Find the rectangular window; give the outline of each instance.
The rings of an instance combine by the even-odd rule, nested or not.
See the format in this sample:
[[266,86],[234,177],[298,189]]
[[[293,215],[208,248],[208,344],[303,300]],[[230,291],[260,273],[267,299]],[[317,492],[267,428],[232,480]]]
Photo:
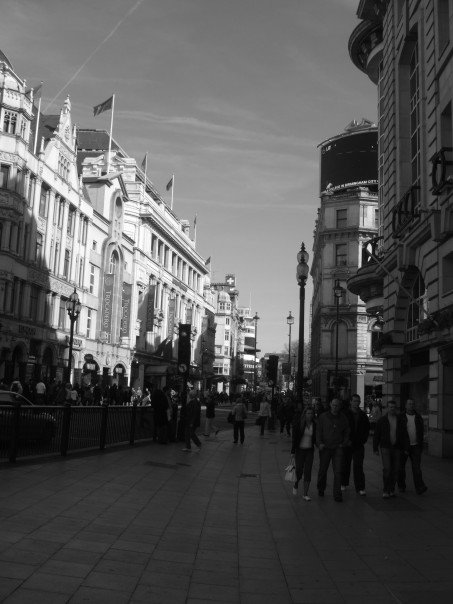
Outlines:
[[86,217],[83,221],[82,236],[82,244],[85,245],[86,245],[87,241],[88,223],[88,219]]
[[94,293],[95,289],[95,266],[91,264],[90,265],[90,276],[89,291],[90,293]]
[[441,114],[441,147],[449,148],[453,147],[452,116],[451,102],[449,102],[444,109]]
[[65,249],[64,262],[63,275],[65,278],[69,278],[70,264],[70,255],[71,253],[69,249]]
[[44,187],[42,187],[41,190],[40,197],[39,212],[39,216],[45,218],[47,214],[47,208],[48,190]]
[[230,325],[230,317],[226,317],[225,321],[228,326]]
[[335,265],[338,266],[346,266],[347,264],[347,244],[336,244],[335,249]]
[[34,195],[36,184],[36,180],[35,176],[30,173],[28,182],[28,186],[27,199],[29,207],[32,207],[34,199]]
[[377,230],[379,227],[379,210],[377,207],[374,212],[374,226]]
[[412,54],[410,62],[409,89],[410,95],[410,145],[411,167],[411,177],[413,186],[419,186],[420,180],[421,131],[420,126],[420,92],[419,69],[418,44],[415,44]]
[[87,311],[87,319],[86,336],[87,338],[91,338],[92,322],[92,309],[88,308]]
[[3,133],[15,134],[17,126],[17,113],[12,111],[6,110],[4,112]]
[[60,246],[58,242],[55,245],[55,252],[53,270],[54,274],[57,275],[59,274],[59,262]]
[[23,258],[26,262],[28,259],[29,245],[30,231],[30,227],[29,225],[25,225],[24,236],[23,257]]
[[227,346],[225,346],[224,352],[225,356],[229,356],[229,347]]
[[30,319],[36,322],[37,320],[38,309],[39,289],[37,286],[31,286],[30,291],[30,296],[29,311],[28,315]]
[[10,169],[8,165],[1,164],[0,169],[0,188],[4,188],[6,189],[8,185],[9,173],[9,169]]
[[20,193],[21,195],[22,191],[22,188],[23,174],[22,170],[18,169],[17,168],[16,177],[16,184],[15,188],[16,192]]
[[229,332],[225,332],[224,339],[227,342],[229,342]]
[[450,39],[450,8],[449,6],[450,0],[438,0],[438,11],[437,16],[438,32],[439,50],[439,54],[442,54],[443,50],[448,46]]
[[338,209],[336,212],[336,228],[339,229],[345,228],[347,225],[347,209]]
[[81,287],[83,286],[84,266],[84,258],[80,258],[79,261],[78,281],[79,286]]
[[66,299],[62,298],[60,298],[59,312],[58,321],[58,327],[59,329],[63,329],[65,328],[66,320]]
[[42,260],[43,246],[43,236],[41,233],[37,233],[36,239],[35,260],[40,266]]
[[367,206],[363,205],[361,205],[360,208],[360,226],[365,226],[367,215]]
[[74,233],[75,218],[76,212],[75,208],[72,206],[69,207],[67,226],[67,234],[72,237]]
[[452,253],[445,256],[442,260],[442,293],[445,294],[449,292],[453,291],[453,253]]

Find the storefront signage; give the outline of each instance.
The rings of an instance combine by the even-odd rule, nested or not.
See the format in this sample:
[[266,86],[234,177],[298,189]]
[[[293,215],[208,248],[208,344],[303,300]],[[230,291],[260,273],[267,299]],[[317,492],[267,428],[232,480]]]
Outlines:
[[176,300],[173,298],[169,300],[168,313],[168,319],[167,334],[169,338],[173,339],[174,326],[175,322],[175,312]]
[[102,331],[105,333],[107,341],[111,341],[110,340],[112,321],[113,288],[114,284],[114,274],[106,274],[104,277],[103,308],[102,315]]
[[22,334],[28,336],[35,336],[36,334],[36,328],[24,325],[19,324],[18,327],[18,332]]
[[130,311],[132,291],[132,285],[127,283],[123,283],[122,296],[122,314],[120,328],[120,337],[129,337],[130,321]]
[[[77,338],[73,338],[73,348],[81,348],[83,344],[83,342],[82,340]],[[69,346],[70,339],[70,336],[66,336],[66,341]]]

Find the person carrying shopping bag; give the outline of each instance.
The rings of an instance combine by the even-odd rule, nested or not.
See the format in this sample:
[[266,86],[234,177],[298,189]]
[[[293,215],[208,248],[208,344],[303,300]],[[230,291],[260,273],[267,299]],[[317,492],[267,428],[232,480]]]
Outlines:
[[311,477],[314,455],[314,445],[316,441],[316,424],[314,418],[314,411],[310,406],[303,414],[299,416],[293,425],[293,433],[291,454],[295,461],[296,473],[296,479],[293,488],[293,494],[297,496],[299,481],[303,478],[303,498],[306,502],[311,500],[308,494]]

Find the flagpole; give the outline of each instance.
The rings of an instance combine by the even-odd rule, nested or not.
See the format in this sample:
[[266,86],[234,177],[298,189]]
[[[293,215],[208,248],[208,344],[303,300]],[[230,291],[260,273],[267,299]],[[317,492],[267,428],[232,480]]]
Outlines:
[[174,193],[175,183],[175,178],[173,173],[172,178],[172,186],[171,203],[171,210],[173,210]]
[[[35,135],[34,139],[33,154],[36,155],[36,151],[38,134],[40,117],[40,113],[42,96],[42,89],[41,92],[38,103],[38,109],[36,127]],[[41,87],[43,83],[44,82],[41,82]]]
[[195,214],[194,223],[194,244],[196,247],[196,241],[197,223],[197,214]]
[[110,165],[110,158],[111,148],[112,136],[113,124],[114,110],[115,94],[113,94],[112,97],[112,105],[111,116],[110,127],[109,144],[108,148],[107,169],[107,174],[109,173]]
[[145,155],[145,168],[144,172],[145,178],[145,194],[146,192],[147,174],[147,160],[148,152],[146,152]]

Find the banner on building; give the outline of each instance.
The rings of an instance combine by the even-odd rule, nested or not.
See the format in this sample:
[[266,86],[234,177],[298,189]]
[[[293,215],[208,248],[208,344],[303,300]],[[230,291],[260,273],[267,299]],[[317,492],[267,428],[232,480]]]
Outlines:
[[169,300],[168,313],[168,317],[167,334],[170,339],[173,339],[173,335],[175,322],[175,320],[176,298],[175,300],[174,298]]
[[147,311],[146,320],[146,331],[149,332],[153,331],[154,321],[155,298],[156,296],[156,285],[150,285],[148,289]]
[[193,307],[187,307],[186,310],[186,323],[192,325],[193,313]]
[[114,274],[105,274],[104,277],[103,300],[102,323],[102,331],[106,342],[111,342],[112,318],[113,294],[114,282]]
[[120,329],[120,337],[129,337],[130,321],[130,311],[132,291],[132,285],[127,283],[123,282],[122,297],[122,315]]

